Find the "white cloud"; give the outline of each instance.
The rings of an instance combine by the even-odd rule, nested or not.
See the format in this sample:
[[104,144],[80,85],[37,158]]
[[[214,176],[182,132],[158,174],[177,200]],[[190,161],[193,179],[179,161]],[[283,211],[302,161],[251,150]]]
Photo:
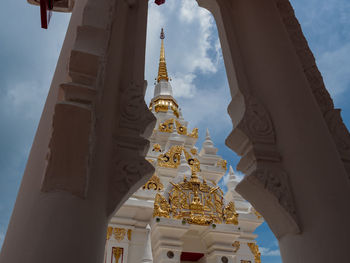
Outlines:
[[152,85],[157,74],[160,44],[159,36],[160,30],[163,27],[165,31],[165,49],[167,64],[169,75],[173,80],[173,87],[175,98],[190,98],[197,94],[197,89],[194,82],[198,75],[203,74],[213,74],[217,72],[219,63],[221,51],[217,36],[215,32],[215,23],[211,14],[205,9],[198,7],[196,1],[190,0],[168,0],[165,5],[158,6],[150,2],[149,9],[146,52],[146,78],[150,84],[146,94],[147,102],[152,97],[153,89]]
[[193,98],[196,94],[196,87],[194,83],[193,82],[196,77],[196,75],[192,73],[186,74],[184,74],[180,72],[173,74],[171,84],[174,88],[173,91],[174,97],[191,98]]
[[280,256],[280,250],[278,249],[273,249],[262,247],[259,248],[259,249],[262,256]]
[[12,113],[27,119],[37,120],[40,115],[43,106],[44,100],[46,97],[48,88],[41,85],[37,82],[28,80],[28,82],[19,82],[8,85],[7,92],[6,96],[8,105]]

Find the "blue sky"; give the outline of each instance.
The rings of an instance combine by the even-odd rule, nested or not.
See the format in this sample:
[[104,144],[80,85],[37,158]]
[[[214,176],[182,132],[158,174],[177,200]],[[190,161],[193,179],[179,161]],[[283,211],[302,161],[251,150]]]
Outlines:
[[[55,67],[69,18],[67,14],[54,14],[48,31],[40,29],[39,9],[27,4],[25,0],[12,0],[3,2],[0,12],[0,147],[0,247],[2,244],[28,155]],[[219,149],[219,152],[234,168],[238,161],[238,157],[224,145],[224,140],[233,128],[226,111],[230,98],[215,22],[208,12],[199,8],[194,0],[167,0],[165,5],[158,7],[150,2],[147,42],[146,69],[145,75],[149,85],[146,96],[147,103],[152,96],[154,78],[156,74],[159,55],[159,29],[164,26],[166,35],[166,55],[169,74],[172,78],[174,94],[180,105],[185,118],[190,122],[190,127],[200,128],[199,148],[204,138],[205,128],[209,128],[213,140]],[[336,107],[343,109],[342,114],[346,125],[350,127],[350,107],[349,103],[350,93],[350,2],[346,0],[291,0],[297,15],[322,73],[327,87],[335,102]],[[262,262],[276,263],[281,262],[277,242],[265,222],[256,232],[259,236],[258,241],[263,256]]]

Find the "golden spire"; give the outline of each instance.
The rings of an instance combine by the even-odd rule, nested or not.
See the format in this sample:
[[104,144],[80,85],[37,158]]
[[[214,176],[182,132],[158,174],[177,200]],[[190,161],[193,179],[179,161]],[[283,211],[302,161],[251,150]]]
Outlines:
[[164,42],[164,38],[165,38],[163,29],[162,27],[160,36],[161,42],[161,47],[160,54],[159,67],[158,71],[157,82],[161,81],[159,80],[164,80],[168,81],[169,80],[166,66],[165,57]]

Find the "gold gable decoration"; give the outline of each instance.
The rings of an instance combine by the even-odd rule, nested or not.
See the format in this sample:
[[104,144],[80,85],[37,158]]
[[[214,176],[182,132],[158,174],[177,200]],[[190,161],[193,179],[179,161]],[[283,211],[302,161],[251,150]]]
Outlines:
[[189,181],[185,176],[183,181],[177,184],[171,182],[172,187],[168,193],[168,199],[158,193],[155,199],[153,217],[160,217],[181,219],[190,224],[205,225],[209,225],[213,223],[221,224],[222,223],[238,225],[238,214],[235,209],[234,203],[232,202],[225,206],[223,197],[223,193],[219,186],[215,187],[211,186],[203,179],[199,178],[194,170],[192,170],[192,175]]
[[161,167],[173,168],[177,168],[180,164],[181,155],[184,154],[188,164],[191,168],[192,171],[196,172],[200,172],[200,163],[198,159],[194,157],[186,151],[185,147],[181,146],[172,146],[169,150],[169,151],[165,153],[158,156],[158,165]]

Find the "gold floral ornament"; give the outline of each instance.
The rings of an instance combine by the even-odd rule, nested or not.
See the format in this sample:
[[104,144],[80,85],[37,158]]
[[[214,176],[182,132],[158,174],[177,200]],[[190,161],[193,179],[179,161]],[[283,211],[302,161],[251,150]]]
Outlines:
[[159,131],[164,132],[172,133],[174,129],[174,119],[170,119],[164,122],[159,124]]
[[160,144],[154,144],[153,147],[152,151],[159,152],[161,152],[161,148]]
[[158,156],[158,164],[160,167],[177,168],[180,164],[180,159],[183,148],[182,146],[172,146],[169,150],[169,151],[165,153]]
[[223,159],[219,159],[221,160],[218,160],[217,165],[218,166],[222,167],[226,172],[227,168],[227,161]]
[[183,135],[187,135],[187,127],[182,125],[179,121],[175,120],[177,131],[177,133]]
[[247,243],[248,246],[253,254],[255,259],[255,263],[261,263],[261,253],[259,252],[259,248],[257,244],[255,243]]
[[113,247],[112,250],[113,256],[114,254],[115,262],[118,263],[119,263],[119,260],[121,256],[123,253],[123,248],[119,247]]
[[191,133],[192,134],[188,134],[188,136],[195,138],[198,138],[198,128],[194,128]]
[[126,229],[122,228],[114,228],[114,235],[115,239],[119,242],[123,240],[125,236],[126,232]]
[[154,174],[150,179],[143,187],[144,190],[151,190],[162,191],[164,189],[164,185],[161,182],[159,178]]
[[185,221],[190,224],[205,225],[209,225],[213,223],[219,223],[234,224],[238,223],[238,215],[235,210],[233,202],[228,204],[225,208],[223,198],[223,193],[219,186],[215,187],[208,184],[204,179],[200,179],[194,170],[192,170],[192,175],[189,181],[185,176],[183,181],[177,184],[170,182],[173,187],[169,190],[168,197],[168,201],[164,196],[157,194],[154,204],[154,216],[186,220]]
[[234,247],[234,251],[233,252],[235,253],[239,250],[240,246],[240,242],[239,241],[235,241],[232,245]]

